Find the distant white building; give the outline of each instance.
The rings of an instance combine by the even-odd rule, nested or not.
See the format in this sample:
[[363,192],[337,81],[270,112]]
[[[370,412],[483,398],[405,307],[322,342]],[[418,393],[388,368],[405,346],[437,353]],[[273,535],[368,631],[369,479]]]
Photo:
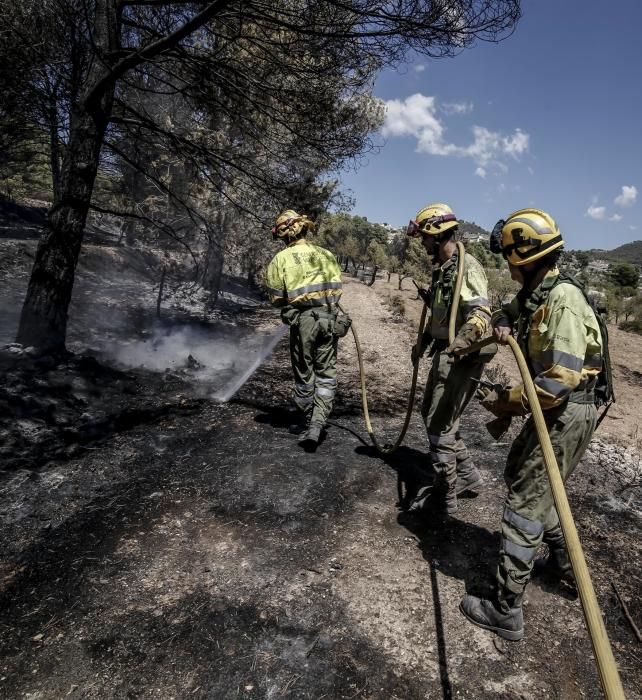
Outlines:
[[387,240],[390,244],[395,238],[401,237],[405,235],[405,229],[398,227],[394,227],[388,224],[383,224],[383,226],[387,232]]
[[481,233],[476,233],[464,231],[460,233],[460,237],[463,242],[485,242],[488,238],[487,234],[480,232]]

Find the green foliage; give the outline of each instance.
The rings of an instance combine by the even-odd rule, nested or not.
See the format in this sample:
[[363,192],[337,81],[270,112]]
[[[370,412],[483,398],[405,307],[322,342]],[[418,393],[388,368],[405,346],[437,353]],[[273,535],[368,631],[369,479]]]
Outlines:
[[625,321],[619,324],[619,328],[624,331],[631,332],[642,335],[642,318],[636,318],[633,320]]
[[618,262],[609,266],[609,275],[614,284],[622,288],[627,287],[636,288],[639,280],[640,275],[639,271],[633,264]]
[[606,298],[605,303],[607,311],[607,318],[618,324],[619,318],[623,311],[624,301],[619,289],[612,287],[606,290]]
[[402,316],[405,314],[405,302],[403,296],[396,294],[390,297],[390,305],[393,311],[394,312]]
[[385,267],[388,261],[388,256],[385,247],[379,242],[373,239],[368,246],[366,253],[367,261],[373,266],[379,268]]
[[634,293],[634,294],[624,300],[623,307],[623,313],[625,317],[625,322],[629,321],[630,316],[634,316],[638,319],[642,320],[642,295],[638,295]]
[[581,251],[576,251],[574,255],[576,263],[582,270],[587,267],[591,259],[590,255],[587,251],[583,251],[579,250]]
[[415,238],[406,238],[406,246],[402,261],[400,275],[400,285],[402,277],[412,277],[419,285],[426,285],[430,279],[432,267],[432,263],[420,241]]
[[465,245],[467,251],[477,259],[484,268],[491,269],[499,269],[506,268],[506,264],[501,255],[491,253],[487,243],[476,241],[471,241]]
[[620,246],[612,250],[606,251],[587,251],[595,257],[617,262],[626,262],[637,265],[642,265],[642,241],[634,241]]
[[389,255],[387,261],[387,265],[386,269],[391,273],[397,273],[401,267],[401,263],[399,259],[396,255]]
[[0,193],[14,200],[21,200],[27,198],[32,198],[48,201],[52,201],[52,189],[50,165],[46,155],[46,147],[40,134],[32,130],[26,134],[19,130],[3,130],[0,125]]
[[519,285],[511,279],[510,275],[507,270],[487,269],[488,289],[489,298],[491,309],[495,310],[500,308],[505,303],[516,294],[519,289]]
[[382,225],[370,222],[364,217],[350,215],[346,213],[324,215],[320,222],[318,232],[315,237],[315,242],[331,250],[340,258],[348,257],[355,263],[367,263],[381,267],[386,264],[388,253],[387,231]]

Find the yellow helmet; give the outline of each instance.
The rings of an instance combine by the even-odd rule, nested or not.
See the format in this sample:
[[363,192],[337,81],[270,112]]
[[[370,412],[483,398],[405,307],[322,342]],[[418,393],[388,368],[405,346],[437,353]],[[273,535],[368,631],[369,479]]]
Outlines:
[[294,210],[288,209],[281,213],[277,218],[274,226],[271,230],[274,239],[296,239],[300,236],[304,228],[310,230],[314,230],[314,223],[308,217],[299,214]]
[[409,222],[406,234],[412,237],[416,237],[423,234],[427,235],[438,236],[458,226],[457,219],[451,208],[447,205],[443,203],[434,203],[425,207],[418,212],[416,219]]
[[541,258],[564,244],[561,234],[554,219],[544,211],[536,209],[522,209],[513,213],[505,220],[500,220],[496,225],[491,234],[490,247],[493,252],[502,254],[509,263],[516,266],[521,266]]

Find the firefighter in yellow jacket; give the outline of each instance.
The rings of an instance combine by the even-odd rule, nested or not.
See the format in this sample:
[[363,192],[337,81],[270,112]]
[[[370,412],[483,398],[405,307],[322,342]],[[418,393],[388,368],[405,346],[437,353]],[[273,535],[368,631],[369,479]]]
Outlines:
[[[421,236],[422,244],[435,265],[431,290],[429,323],[419,348],[413,348],[412,360],[416,363],[431,343],[432,364],[422,406],[422,416],[427,429],[432,464],[436,474],[436,480],[431,495],[433,504],[453,514],[457,509],[457,495],[466,490],[476,490],[482,485],[482,478],[466,448],[459,431],[460,417],[474,394],[477,385],[472,380],[481,378],[484,363],[478,358],[455,359],[452,353],[457,349],[466,347],[482,338],[490,327],[490,310],[487,295],[487,280],[482,266],[471,254],[465,253],[464,276],[461,288],[455,338],[449,346],[448,329],[458,264],[458,256],[455,236],[459,222],[450,207],[442,202],[425,206],[409,224],[407,232],[410,237]],[[423,510],[430,503],[421,491],[419,496],[411,506],[411,510]]]
[[337,343],[336,325],[338,313],[337,305],[342,293],[341,271],[335,257],[330,251],[306,241],[307,232],[314,230],[314,224],[310,219],[292,210],[286,210],[278,217],[272,230],[273,238],[284,242],[286,247],[271,260],[266,273],[267,290],[273,305],[280,307],[282,320],[290,327],[290,352],[295,384],[293,400],[302,413],[301,426],[293,426],[292,431],[302,433],[301,444],[317,445],[326,422],[331,412],[337,385],[336,373]]
[[[512,278],[523,286],[510,304],[493,316],[494,333],[499,342],[506,342],[507,335],[514,333],[528,363],[563,480],[568,478],[584,454],[595,428],[597,415],[594,391],[597,377],[602,370],[602,355],[607,353],[597,319],[583,292],[573,278],[558,271],[557,262],[564,242],[555,221],[544,211],[523,208],[497,224],[491,238],[491,248],[505,256]],[[522,597],[532,571],[536,551],[543,540],[549,547],[548,559],[537,562],[560,579],[573,576],[550,487],[544,460],[531,416],[511,446],[504,471],[508,490],[503,513],[496,593],[491,601],[466,594],[459,608],[470,621],[509,640],[520,640],[523,636]],[[523,385],[480,392],[487,393],[481,404],[497,416],[526,416],[530,411]]]

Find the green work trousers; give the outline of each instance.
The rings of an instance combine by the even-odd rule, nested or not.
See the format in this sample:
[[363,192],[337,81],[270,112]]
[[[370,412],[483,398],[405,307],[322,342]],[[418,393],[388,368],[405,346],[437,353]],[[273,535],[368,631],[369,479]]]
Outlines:
[[294,401],[310,424],[325,425],[332,409],[337,386],[336,370],[337,348],[337,338],[333,335],[335,314],[330,311],[311,309],[304,309],[299,313],[290,328],[290,354],[295,383]]
[[444,352],[437,352],[433,357],[422,405],[422,416],[427,432],[430,445],[431,461],[438,477],[445,478],[448,483],[455,483],[457,471],[465,472],[472,468],[472,459],[459,432],[460,418],[478,386],[470,379],[479,379],[484,371],[482,362],[463,359],[454,361]]
[[[508,490],[501,529],[500,557],[497,573],[498,592],[500,597],[504,594],[521,595],[529,581],[536,551],[542,541],[544,533],[559,528],[559,519],[555,507],[545,464],[532,416],[526,422],[510,448],[504,474]],[[584,454],[595,428],[597,412],[593,403],[567,403],[543,413],[563,482],[570,476]]]

